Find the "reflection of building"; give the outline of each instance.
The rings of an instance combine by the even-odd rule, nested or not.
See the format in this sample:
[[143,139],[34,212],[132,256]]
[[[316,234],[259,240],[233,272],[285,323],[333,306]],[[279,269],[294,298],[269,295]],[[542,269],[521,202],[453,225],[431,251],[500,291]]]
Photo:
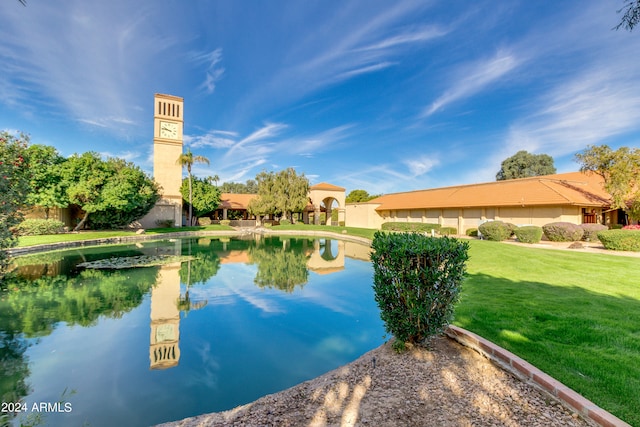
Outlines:
[[[341,240],[323,239],[314,240],[314,250],[307,262],[308,269],[319,274],[328,274],[337,272],[344,269],[345,259],[345,242]],[[333,242],[335,242],[337,248],[334,252]]]
[[181,262],[161,266],[156,285],[151,292],[151,307],[150,362],[150,369],[164,369],[177,366],[180,358],[179,335],[180,312],[177,303],[180,297],[180,273]]

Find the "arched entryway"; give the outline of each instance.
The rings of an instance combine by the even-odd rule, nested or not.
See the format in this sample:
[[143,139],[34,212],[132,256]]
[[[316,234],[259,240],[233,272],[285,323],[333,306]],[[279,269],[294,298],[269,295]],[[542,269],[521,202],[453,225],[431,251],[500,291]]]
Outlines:
[[[344,224],[345,218],[345,189],[328,183],[320,183],[309,187],[309,197],[312,208],[313,224],[320,225],[321,212],[325,212],[325,217],[323,224],[339,225]],[[303,219],[305,223],[311,223],[309,212],[305,212]],[[332,213],[337,210],[337,221],[332,221]]]

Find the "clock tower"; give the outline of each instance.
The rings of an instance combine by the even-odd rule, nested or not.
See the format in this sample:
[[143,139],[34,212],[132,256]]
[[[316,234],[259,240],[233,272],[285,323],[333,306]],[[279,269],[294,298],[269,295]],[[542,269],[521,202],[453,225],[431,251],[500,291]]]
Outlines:
[[155,94],[154,101],[154,179],[161,187],[161,200],[158,204],[164,218],[159,219],[173,220],[175,226],[181,227],[182,223],[182,197],[180,190],[182,179],[182,167],[176,162],[183,151],[183,132],[184,102],[183,98],[164,94]]

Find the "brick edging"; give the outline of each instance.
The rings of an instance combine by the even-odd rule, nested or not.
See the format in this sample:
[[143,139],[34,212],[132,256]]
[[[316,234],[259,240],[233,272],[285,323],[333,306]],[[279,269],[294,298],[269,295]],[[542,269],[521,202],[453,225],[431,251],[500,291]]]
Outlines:
[[531,384],[540,390],[550,395],[564,406],[596,425],[606,427],[631,427],[630,425],[596,405],[576,392],[514,354],[475,334],[462,328],[450,325],[444,334],[461,344],[478,352],[511,373]]

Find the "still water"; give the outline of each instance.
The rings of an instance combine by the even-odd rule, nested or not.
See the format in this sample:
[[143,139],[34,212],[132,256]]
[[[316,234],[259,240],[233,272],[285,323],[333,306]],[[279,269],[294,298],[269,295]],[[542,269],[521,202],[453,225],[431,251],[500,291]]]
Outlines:
[[[384,330],[374,298],[368,248],[356,243],[326,239],[276,237],[236,239],[209,237],[148,242],[132,245],[54,252],[18,258],[16,276],[7,280],[0,292],[0,391],[3,403],[0,424],[67,426],[145,426],[209,412],[229,409],[310,379],[353,360],[383,343]],[[116,263],[142,256],[146,260],[161,258],[166,264],[147,267],[108,269],[78,267],[79,263],[115,258]],[[21,411],[15,418],[7,410]]]

